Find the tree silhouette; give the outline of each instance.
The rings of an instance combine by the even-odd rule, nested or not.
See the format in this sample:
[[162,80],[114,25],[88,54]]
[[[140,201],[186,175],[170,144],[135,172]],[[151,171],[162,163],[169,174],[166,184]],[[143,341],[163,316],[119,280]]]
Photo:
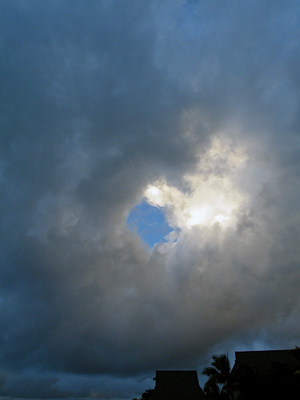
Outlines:
[[148,389],[144,392],[142,393],[141,398],[135,398],[132,400],[147,400],[150,396],[154,390],[155,389],[149,388],[151,389]]
[[224,399],[224,400],[229,398],[230,384],[230,371],[231,371],[229,359],[227,354],[221,354],[212,356],[211,366],[204,368],[202,372],[205,375],[209,377],[209,378],[204,387],[204,391],[206,395],[209,400],[219,399]]
[[148,389],[142,394],[141,399],[144,400],[148,399],[152,393],[154,389],[150,389],[152,388]]

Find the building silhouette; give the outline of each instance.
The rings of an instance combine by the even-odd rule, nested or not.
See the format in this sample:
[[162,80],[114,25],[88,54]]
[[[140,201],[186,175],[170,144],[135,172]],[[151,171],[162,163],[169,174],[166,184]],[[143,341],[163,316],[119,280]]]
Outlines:
[[300,356],[299,349],[291,350],[278,350],[256,351],[244,351],[235,353],[236,358],[235,363],[231,372],[231,400],[250,400],[254,399],[259,400],[264,400],[268,398],[275,400],[296,400],[300,399]]
[[204,400],[205,398],[204,393],[199,384],[198,378],[197,371],[193,370],[185,371],[171,371],[161,370],[156,372],[156,378],[154,378],[156,384],[154,389],[149,397],[149,400]]
[[254,369],[257,374],[261,375],[267,371],[276,363],[280,363],[284,365],[288,370],[293,371],[297,370],[300,366],[299,361],[296,356],[298,353],[300,357],[300,354],[294,349],[289,350],[270,350],[248,351],[239,351],[235,352],[235,363],[232,369],[231,374],[233,375],[237,374],[240,369],[246,367],[250,367]]

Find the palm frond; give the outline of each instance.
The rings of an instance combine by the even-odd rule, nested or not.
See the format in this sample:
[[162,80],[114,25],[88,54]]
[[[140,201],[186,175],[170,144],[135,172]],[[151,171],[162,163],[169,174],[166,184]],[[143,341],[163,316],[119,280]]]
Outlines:
[[205,367],[202,372],[202,374],[203,374],[210,377],[216,377],[219,373],[217,369],[213,367]]

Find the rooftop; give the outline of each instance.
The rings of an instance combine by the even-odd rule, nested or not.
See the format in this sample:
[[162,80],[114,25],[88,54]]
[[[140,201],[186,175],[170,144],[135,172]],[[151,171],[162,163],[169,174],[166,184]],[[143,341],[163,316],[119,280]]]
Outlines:
[[193,370],[175,371],[156,371],[156,378],[153,379],[156,381],[156,386],[149,399],[150,400],[182,400],[180,399],[189,400],[201,400],[205,398],[205,396],[202,390],[199,385],[197,371]]
[[273,363],[280,363],[286,365],[289,369],[294,370],[299,369],[300,362],[297,358],[295,353],[300,354],[299,350],[295,349],[288,350],[274,350],[252,351],[247,351],[235,352],[236,359],[232,372],[234,373],[242,366],[246,366],[255,368],[258,373],[262,373],[272,366]]

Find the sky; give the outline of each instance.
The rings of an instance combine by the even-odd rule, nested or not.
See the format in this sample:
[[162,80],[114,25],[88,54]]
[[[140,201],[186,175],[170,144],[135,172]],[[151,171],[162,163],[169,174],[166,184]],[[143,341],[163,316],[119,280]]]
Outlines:
[[228,352],[233,361],[235,350],[286,349],[299,345],[300,329],[300,8],[299,1],[261,0],[244,1],[236,0],[148,0],[11,0],[0,2],[1,89],[0,94],[0,183],[1,187],[0,250],[0,399],[132,399],[153,385],[156,369],[197,369],[200,378],[202,368],[210,362],[211,355]]

